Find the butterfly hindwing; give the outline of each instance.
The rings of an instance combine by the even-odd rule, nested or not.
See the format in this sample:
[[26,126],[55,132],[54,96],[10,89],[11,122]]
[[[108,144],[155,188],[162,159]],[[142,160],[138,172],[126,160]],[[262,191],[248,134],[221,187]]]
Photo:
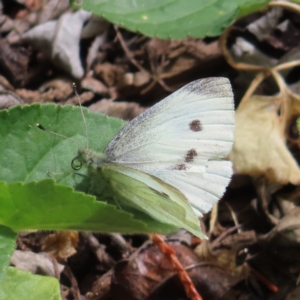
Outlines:
[[200,230],[199,222],[192,210],[187,200],[183,194],[173,187],[167,184],[158,178],[143,172],[117,164],[103,164],[101,167],[101,171],[104,178],[109,184],[110,187],[117,196],[116,199],[117,203],[121,208],[128,207],[128,206],[144,212],[152,217],[153,219],[163,223],[172,225],[175,228],[184,228],[199,237],[204,237]]
[[189,201],[199,215],[210,210],[212,206],[223,194],[230,180],[232,173],[231,163],[223,159],[229,154],[233,143],[234,117],[233,97],[229,81],[225,78],[210,78],[195,81],[185,86],[152,107],[126,125],[108,145],[105,152],[110,162],[147,173],[178,189]]

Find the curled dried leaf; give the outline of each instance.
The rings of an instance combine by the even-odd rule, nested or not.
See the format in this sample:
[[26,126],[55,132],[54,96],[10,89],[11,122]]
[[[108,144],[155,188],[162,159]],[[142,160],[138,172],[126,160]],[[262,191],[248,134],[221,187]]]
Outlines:
[[75,247],[77,246],[79,240],[78,233],[77,231],[59,231],[61,232],[56,232],[47,236],[42,242],[42,247],[43,251],[51,253],[53,256],[59,259],[65,259],[71,256],[76,253]]
[[269,181],[285,184],[287,183],[300,184],[300,170],[298,164],[286,145],[285,128],[286,130],[287,121],[292,113],[293,107],[287,109],[287,116],[283,118],[280,111],[282,108],[281,103],[286,103],[291,102],[291,96],[286,93],[282,93],[277,96],[271,97],[254,95],[240,105],[236,112],[235,142],[232,151],[230,155],[230,159],[233,163],[235,171],[241,174],[247,174],[253,176],[257,176],[264,175]]

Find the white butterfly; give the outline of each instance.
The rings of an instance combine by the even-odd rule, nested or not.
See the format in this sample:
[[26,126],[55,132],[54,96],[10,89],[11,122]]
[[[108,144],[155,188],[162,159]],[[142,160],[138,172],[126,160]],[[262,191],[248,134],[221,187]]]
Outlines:
[[[225,160],[231,150],[234,136],[234,111],[233,96],[228,78],[210,78],[195,81],[188,84],[152,107],[127,124],[108,145],[103,154],[98,154],[89,149],[80,149],[73,163],[78,160],[101,172],[104,178],[119,195],[126,199],[126,204],[135,207],[149,214],[155,219],[184,227],[199,236],[199,225],[197,217],[210,210],[224,193],[232,174],[231,162]],[[182,208],[182,212],[170,212],[172,202],[179,204]],[[191,204],[192,210],[186,200]]]

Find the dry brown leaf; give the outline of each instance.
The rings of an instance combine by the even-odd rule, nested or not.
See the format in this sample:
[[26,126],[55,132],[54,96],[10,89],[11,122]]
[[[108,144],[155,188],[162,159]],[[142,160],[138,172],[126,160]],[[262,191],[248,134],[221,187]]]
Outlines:
[[290,244],[297,244],[300,248],[300,209],[299,207],[295,207],[294,209],[289,211],[289,213],[282,218],[278,223],[264,238],[265,239],[269,241],[274,240],[276,239],[277,243],[280,239],[282,241],[280,242],[286,246]]
[[34,91],[25,89],[17,89],[16,91],[18,95],[25,99],[27,103],[32,103],[39,102],[43,103],[56,101],[59,102],[65,101],[73,92],[72,81],[65,78],[61,78],[53,80],[47,82],[40,87],[38,91]]
[[11,264],[17,268],[21,270],[28,271],[35,274],[45,275],[55,277],[57,273],[59,274],[64,270],[64,266],[60,264],[55,264],[55,263],[48,254],[44,253],[34,253],[30,251],[25,251],[15,250],[15,251],[11,258]]
[[155,73],[159,75],[159,78],[164,79],[175,77],[187,71],[200,66],[203,68],[203,63],[209,61],[216,59],[220,56],[220,50],[217,42],[208,43],[208,44],[198,39],[189,38],[181,41],[175,40],[164,41],[166,40],[152,39],[146,44],[146,49],[149,55],[149,58],[153,65],[152,69],[155,68]]
[[[122,299],[130,299],[135,300],[146,299],[150,300],[181,299],[185,299],[185,293],[178,277],[174,275],[174,271],[170,264],[169,260],[164,256],[156,246],[147,243],[138,250],[127,260],[119,261],[114,268],[111,288],[112,298],[116,300]],[[188,273],[203,299],[219,299],[233,286],[243,279],[243,277],[230,274],[230,273],[216,265],[199,261],[195,254],[190,248],[179,242],[171,241],[167,243],[174,249],[179,260]]]
[[71,256],[76,253],[75,247],[77,246],[79,240],[77,231],[62,231],[60,232],[56,232],[47,236],[43,241],[42,239],[42,250],[51,254],[58,259],[65,259]]
[[253,261],[257,259],[266,262],[266,265],[261,265],[262,268],[266,267],[268,261],[275,265],[276,265],[276,270],[278,270],[278,274],[273,274],[274,277],[279,275],[280,280],[289,273],[289,276],[294,276],[295,282],[300,272],[300,262],[299,258],[300,244],[300,207],[296,207],[286,215],[285,215],[271,231],[264,235],[259,236],[258,243],[263,250],[257,257],[253,257]]
[[[222,243],[219,243],[219,249],[212,249],[212,246],[210,242],[206,240],[202,240],[202,241],[194,250],[195,254],[199,257],[201,261],[205,261],[216,265],[222,268],[232,275],[240,276],[240,278],[246,278],[249,274],[249,269],[246,265],[242,265],[238,266],[236,262],[237,254],[239,249],[235,249],[234,241],[235,240],[231,239],[232,244],[227,244],[222,247]],[[246,246],[249,241],[254,242],[254,237],[248,232],[244,232],[246,233],[241,234],[242,238],[241,238]],[[248,241],[243,240],[243,238],[247,237]],[[235,238],[239,238],[239,235],[236,235]],[[243,243],[238,243],[239,247]]]
[[139,104],[135,103],[125,102],[113,102],[112,100],[102,99],[102,100],[94,104],[93,104],[89,107],[92,111],[99,112],[103,113],[108,115],[108,116],[121,118],[124,120],[131,120],[143,112],[145,109],[140,107]]
[[285,299],[286,300],[298,300],[299,298],[300,290],[300,286],[297,286],[294,290],[289,293]]
[[66,104],[71,104],[78,105],[79,103],[84,104],[87,102],[91,101],[94,97],[95,96],[93,92],[88,91],[80,94],[79,97],[79,99],[77,95],[68,99],[65,103]]
[[108,88],[100,81],[92,77],[85,77],[81,82],[81,88],[84,89],[91,91],[96,94],[101,94],[99,95],[108,94]]
[[95,65],[94,68],[95,77],[100,79],[102,81],[108,86],[113,86],[117,84],[123,77],[126,71],[124,67],[118,65],[114,65],[107,62],[104,63]]
[[286,126],[286,120],[278,115],[281,101],[289,101],[292,99],[281,99],[282,95],[274,97],[261,96],[255,95],[240,104],[236,112],[236,120],[235,139],[232,151],[230,154],[230,159],[233,163],[235,171],[241,174],[247,174],[253,176],[264,175],[269,181],[276,182],[283,184],[289,183],[300,184],[300,170],[296,161],[288,149],[286,143],[284,131]]
[[80,57],[80,46],[81,32],[84,25],[92,15],[90,12],[79,10],[73,13],[69,12],[64,13],[59,19],[58,21],[52,20],[38,25],[33,28],[22,35],[22,40],[32,46],[32,47],[45,53],[50,60],[60,69],[73,76],[74,78],[79,79],[84,75],[84,71]]
[[16,105],[24,103],[23,102],[23,100],[15,93],[11,91],[0,91],[0,109],[7,109],[11,107]]
[[131,73],[126,73],[122,79],[122,81],[118,83],[118,88],[120,88],[128,86],[140,87],[145,85],[150,82],[151,79],[147,73],[140,71],[139,72]]

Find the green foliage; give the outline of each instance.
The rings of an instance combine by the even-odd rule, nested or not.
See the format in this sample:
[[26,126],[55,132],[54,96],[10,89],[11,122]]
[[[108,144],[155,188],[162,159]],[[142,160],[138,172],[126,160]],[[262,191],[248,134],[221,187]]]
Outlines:
[[57,279],[38,275],[34,275],[28,272],[22,271],[12,267],[9,267],[2,281],[0,281],[0,300],[5,300],[61,300],[59,283]]
[[[117,210],[115,206],[98,201],[93,197],[79,192],[75,192],[72,188],[56,184],[52,179],[47,179],[42,181],[25,184],[18,183],[8,184],[0,181],[0,201],[1,205],[0,216],[0,224],[7,226],[16,231],[25,230],[75,230],[101,232],[119,232],[128,233],[153,231],[153,228],[148,228],[143,222],[133,219],[131,215],[121,210]],[[161,224],[156,224],[156,228],[159,232],[160,225],[162,229],[169,231],[175,230],[176,228]]]
[[[121,26],[133,31],[138,31],[145,35],[152,37],[157,37],[165,39],[170,38],[180,39],[189,36],[202,38],[208,36],[216,36],[221,34],[225,28],[231,24],[239,17],[243,15],[249,14],[267,5],[269,1],[265,0],[210,0],[206,1],[192,0],[187,1],[185,0],[150,0],[146,1],[142,0],[109,0],[85,0],[79,1],[73,0],[73,4],[95,14],[103,17],[113,23]],[[80,2],[80,6],[75,4]]]
[[[0,225],[0,283],[3,278],[5,274],[7,268],[10,262],[10,257],[13,253],[15,248],[15,242],[17,235],[14,231],[7,227],[3,226]],[[1,212],[2,210],[2,204],[1,206]]]
[[[82,168],[79,173],[75,173],[70,164],[77,152],[79,145],[86,146],[86,138],[84,125],[79,107],[34,104],[29,106],[18,106],[6,111],[0,111],[0,122],[2,126],[0,130],[0,150],[2,154],[0,158],[0,180],[5,181],[0,184],[0,199],[1,203],[0,224],[10,227],[15,230],[85,230],[97,232],[120,232],[124,233],[143,232],[150,232],[167,233],[177,229],[178,225],[156,221],[142,212],[131,210],[129,214],[116,208],[114,199],[110,199],[111,205],[103,202],[95,201],[95,198],[81,193],[76,193],[70,188],[55,184],[49,177],[53,177],[57,182],[87,193],[91,191],[91,183],[87,169]],[[109,118],[102,114],[94,114],[84,109],[85,116],[88,128],[89,146],[100,153],[125,123],[119,119]],[[40,123],[46,128],[70,138],[66,139],[37,128],[36,123]],[[30,183],[25,185],[17,182]],[[49,179],[41,182],[44,179]]]
[[[86,137],[84,125],[81,114],[80,109],[71,105],[63,106],[59,106],[52,104],[42,105],[38,104],[27,106],[16,106],[9,110],[0,111],[0,167],[0,180],[10,183],[15,182],[31,182],[35,180],[40,180],[48,178],[52,176],[57,182],[71,186],[83,191],[87,191],[88,187],[84,185],[83,177],[75,174],[71,166],[72,159],[76,156],[78,148],[86,146]],[[106,115],[93,113],[84,108],[88,129],[89,147],[100,153],[110,141],[125,124],[122,120],[115,118],[108,118]],[[40,130],[35,124],[39,123],[48,130],[58,133],[67,137],[68,139]],[[85,175],[86,170],[81,170],[80,174]]]

